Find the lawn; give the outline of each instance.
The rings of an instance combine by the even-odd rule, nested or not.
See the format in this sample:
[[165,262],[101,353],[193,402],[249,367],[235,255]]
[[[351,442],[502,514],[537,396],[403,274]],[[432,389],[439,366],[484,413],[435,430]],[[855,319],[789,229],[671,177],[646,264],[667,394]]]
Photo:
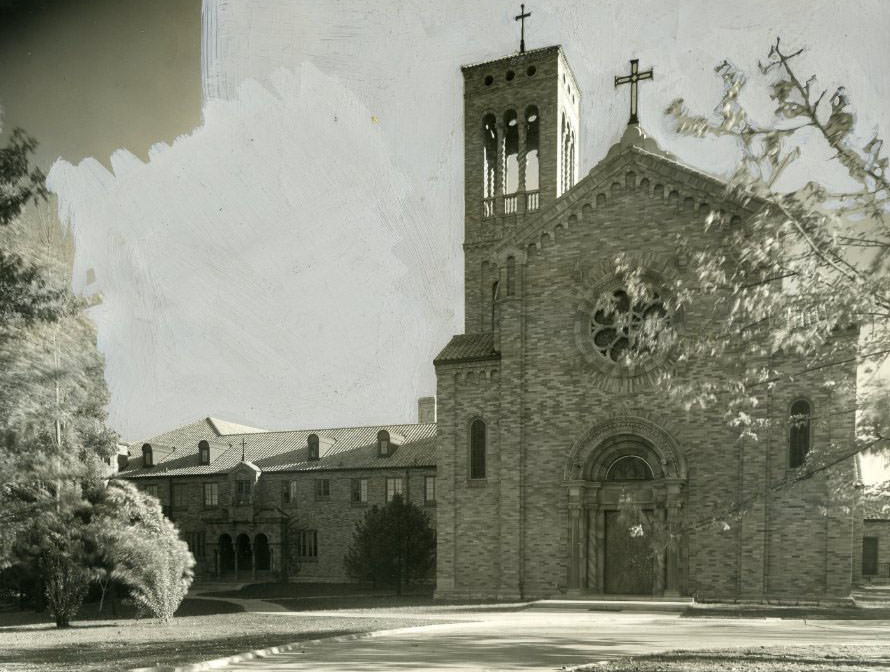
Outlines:
[[890,669],[890,647],[884,646],[862,647],[821,645],[802,647],[765,647],[721,650],[675,651],[616,660],[603,664],[593,664],[575,669],[602,672],[710,672],[718,670],[722,672],[838,672],[872,672],[877,669]]
[[100,619],[74,621],[72,628],[60,630],[47,621],[48,616],[26,612],[0,612],[0,672],[76,672],[120,671],[162,663],[168,665],[192,663],[272,646],[324,637],[433,623],[428,619],[419,620],[403,614],[376,618],[353,618],[242,613],[237,606],[220,601],[188,599],[180,613],[205,612],[204,615],[181,615],[168,625],[145,619]]

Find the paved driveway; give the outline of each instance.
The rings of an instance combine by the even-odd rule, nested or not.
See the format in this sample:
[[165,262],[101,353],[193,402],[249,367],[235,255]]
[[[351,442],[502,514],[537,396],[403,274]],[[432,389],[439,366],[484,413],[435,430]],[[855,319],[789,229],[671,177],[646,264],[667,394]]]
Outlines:
[[[816,643],[849,644],[877,644],[885,642],[889,623],[872,621],[813,621],[772,619],[683,618],[676,614],[649,614],[634,612],[557,612],[527,610],[516,612],[492,612],[460,615],[474,618],[455,623],[416,627],[345,642],[323,642],[263,659],[236,664],[224,669],[260,672],[305,670],[322,671],[361,670],[365,671],[390,670],[553,670],[563,666],[597,661],[624,655],[676,649],[807,644]],[[327,616],[343,612],[313,612]]]

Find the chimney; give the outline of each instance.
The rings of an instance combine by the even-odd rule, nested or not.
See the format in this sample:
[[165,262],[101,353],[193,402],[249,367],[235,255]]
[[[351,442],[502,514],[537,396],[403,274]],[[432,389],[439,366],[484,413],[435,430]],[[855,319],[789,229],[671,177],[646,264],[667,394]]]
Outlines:
[[418,399],[418,423],[424,424],[436,422],[436,397],[424,397]]

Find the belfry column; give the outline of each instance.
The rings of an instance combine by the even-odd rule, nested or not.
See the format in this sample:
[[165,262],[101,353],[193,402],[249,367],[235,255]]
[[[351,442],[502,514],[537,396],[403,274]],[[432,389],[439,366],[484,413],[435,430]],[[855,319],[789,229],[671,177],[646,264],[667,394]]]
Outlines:
[[496,121],[497,137],[497,155],[495,183],[495,215],[504,215],[504,201],[506,172],[505,157],[505,150],[506,128],[501,118]]
[[526,146],[527,129],[524,112],[521,116],[517,118],[518,130],[518,152],[517,156],[518,166],[518,183],[517,196],[518,194],[517,212],[521,214],[525,213],[527,205],[525,193],[527,192],[526,183],[526,157],[527,153]]

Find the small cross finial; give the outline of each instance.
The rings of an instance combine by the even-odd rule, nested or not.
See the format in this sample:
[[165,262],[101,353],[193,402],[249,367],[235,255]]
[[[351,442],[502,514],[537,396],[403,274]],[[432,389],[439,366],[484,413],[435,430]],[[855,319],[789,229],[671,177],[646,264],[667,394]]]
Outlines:
[[631,73],[626,76],[615,76],[615,85],[616,89],[619,85],[628,83],[631,85],[630,100],[630,117],[627,125],[636,125],[639,123],[637,111],[638,105],[638,96],[637,85],[640,80],[653,79],[653,68],[643,72],[638,72],[638,59],[631,59]]
[[525,4],[521,4],[521,9],[520,14],[516,16],[514,20],[520,21],[521,25],[521,34],[520,49],[520,53],[525,53],[524,30],[524,20],[531,16],[531,12],[525,12],[524,5]]

